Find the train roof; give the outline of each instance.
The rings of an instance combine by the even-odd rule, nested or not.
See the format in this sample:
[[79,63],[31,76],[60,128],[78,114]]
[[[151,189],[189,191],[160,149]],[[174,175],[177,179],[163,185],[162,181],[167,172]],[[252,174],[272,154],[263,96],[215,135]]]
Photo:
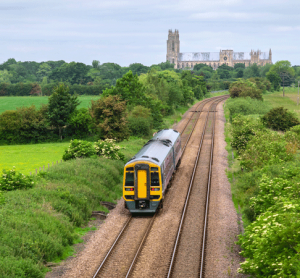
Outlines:
[[133,162],[140,161],[149,161],[158,165],[160,167],[162,163],[172,147],[177,139],[180,135],[181,134],[177,131],[172,129],[166,129],[158,132],[155,135],[152,139],[148,141],[138,153],[126,163],[126,165]]

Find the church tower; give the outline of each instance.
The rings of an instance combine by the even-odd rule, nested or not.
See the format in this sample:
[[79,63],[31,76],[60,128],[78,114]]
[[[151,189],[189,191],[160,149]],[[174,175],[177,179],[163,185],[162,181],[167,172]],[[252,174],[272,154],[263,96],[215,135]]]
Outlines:
[[175,31],[169,30],[168,38],[167,43],[167,51],[166,60],[173,64],[175,64],[175,68],[176,68],[178,59],[178,55],[180,51],[180,50],[179,31],[175,29]]

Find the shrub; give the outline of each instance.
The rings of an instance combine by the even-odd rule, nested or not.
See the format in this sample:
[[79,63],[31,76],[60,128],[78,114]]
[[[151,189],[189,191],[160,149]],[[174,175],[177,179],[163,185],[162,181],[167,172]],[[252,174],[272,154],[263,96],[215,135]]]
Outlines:
[[23,143],[37,143],[49,139],[53,136],[51,132],[48,128],[48,126],[45,115],[46,113],[47,107],[43,105],[40,109],[36,109],[34,105],[28,107],[22,107],[15,110],[8,110],[4,112],[0,115],[0,141],[6,144]]
[[80,140],[74,139],[76,140],[71,140],[70,144],[68,148],[63,155],[62,159],[65,161],[72,159],[79,158],[90,157],[96,154],[96,152],[94,148],[92,143],[87,141]]
[[293,180],[280,177],[271,178],[264,174],[260,180],[255,196],[251,198],[249,203],[252,208],[256,216],[260,215],[279,202],[283,202],[285,200],[299,199],[300,197],[296,192],[300,192],[300,183]]
[[241,255],[245,257],[246,261],[242,263],[239,272],[246,273],[258,278],[269,277],[298,277],[300,270],[299,262],[300,258],[300,220],[299,215],[300,211],[300,207],[297,202],[287,201],[279,203],[258,217],[258,219],[247,227],[244,234],[240,236],[238,243],[241,245],[242,249]]
[[105,139],[104,141],[100,140],[99,141],[94,143],[95,151],[98,156],[102,156],[102,157],[111,159],[116,160],[120,160],[124,161],[125,159],[125,158],[124,154],[120,152],[120,147],[116,145],[115,144],[115,140],[111,139]]
[[286,146],[286,142],[283,135],[273,132],[260,131],[255,134],[248,142],[244,152],[241,156],[241,166],[242,166],[249,170],[252,170],[256,167],[261,167],[265,165],[279,164],[279,163],[292,160],[294,157],[292,153],[287,152]]
[[[16,172],[14,166],[12,170],[7,170],[3,169],[2,174],[2,176],[0,176],[0,190],[6,191],[10,191],[20,189],[24,189],[33,187],[34,184],[33,179],[31,176],[26,176],[18,172]],[[0,194],[0,198],[1,200],[1,196]]]
[[67,128],[66,133],[71,136],[80,137],[85,137],[91,132],[92,128],[92,118],[87,108],[81,108],[75,110],[68,121],[69,126]]
[[249,96],[249,97],[254,99],[263,100],[262,95],[262,90],[258,89],[255,83],[250,81],[251,80],[237,79],[239,80],[232,83],[231,84],[229,89],[230,95],[232,98],[241,97],[245,97]]
[[245,98],[238,98],[230,99],[226,102],[226,106],[228,109],[230,113],[230,121],[236,115],[240,114],[241,115],[261,114],[265,114],[271,109],[269,105],[265,102],[255,99],[249,98],[251,97],[247,97]]
[[287,130],[292,127],[300,124],[299,120],[297,118],[294,114],[283,107],[277,107],[272,109],[267,113],[261,119],[265,126],[274,130],[286,131]]
[[263,125],[262,124],[259,120],[244,116],[238,116],[233,119],[232,124],[232,137],[231,146],[236,149],[239,154],[241,154],[246,148],[248,141],[260,131],[264,129]]
[[128,126],[132,135],[134,136],[141,137],[145,137],[150,135],[151,133],[151,122],[149,119],[140,117],[129,117],[128,120]]

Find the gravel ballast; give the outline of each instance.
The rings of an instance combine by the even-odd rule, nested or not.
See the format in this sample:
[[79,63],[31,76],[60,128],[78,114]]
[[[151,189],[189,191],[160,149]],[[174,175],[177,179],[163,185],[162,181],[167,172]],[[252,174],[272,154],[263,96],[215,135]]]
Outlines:
[[[227,160],[227,151],[225,150],[224,129],[225,120],[222,102],[217,107],[217,115],[213,171],[209,213],[206,259],[205,270],[205,277],[244,277],[236,272],[242,259],[238,254],[239,249],[234,243],[237,239],[237,235],[239,231],[237,213],[233,205],[231,195],[230,184],[226,176]],[[168,233],[168,230],[173,231],[178,219],[180,216],[180,208],[174,201],[183,192],[185,188],[180,187],[188,176],[187,174],[192,166],[193,159],[196,147],[188,151],[177,172],[173,184],[166,197],[164,208],[159,214],[152,228],[155,232],[151,232],[133,273],[133,277],[160,277],[164,271],[169,257],[169,247],[173,237],[173,232]],[[53,272],[47,274],[46,278],[61,277],[92,277],[122,227],[129,217],[129,213],[124,207],[124,201],[120,200],[117,206],[108,216],[104,223],[100,226],[99,230],[95,231],[86,243],[84,249],[77,254],[75,258],[69,259],[60,266],[53,268]],[[177,131],[183,126],[182,122],[177,125]],[[199,135],[202,128],[200,123],[199,128]]]

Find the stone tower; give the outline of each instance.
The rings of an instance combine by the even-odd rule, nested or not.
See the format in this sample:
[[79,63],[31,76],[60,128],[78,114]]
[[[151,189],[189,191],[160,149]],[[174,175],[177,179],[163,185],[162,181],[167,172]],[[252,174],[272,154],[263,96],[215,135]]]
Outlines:
[[173,64],[177,64],[178,59],[178,55],[180,51],[180,50],[179,31],[175,29],[175,31],[169,30],[168,38],[167,43],[167,51],[166,60]]

